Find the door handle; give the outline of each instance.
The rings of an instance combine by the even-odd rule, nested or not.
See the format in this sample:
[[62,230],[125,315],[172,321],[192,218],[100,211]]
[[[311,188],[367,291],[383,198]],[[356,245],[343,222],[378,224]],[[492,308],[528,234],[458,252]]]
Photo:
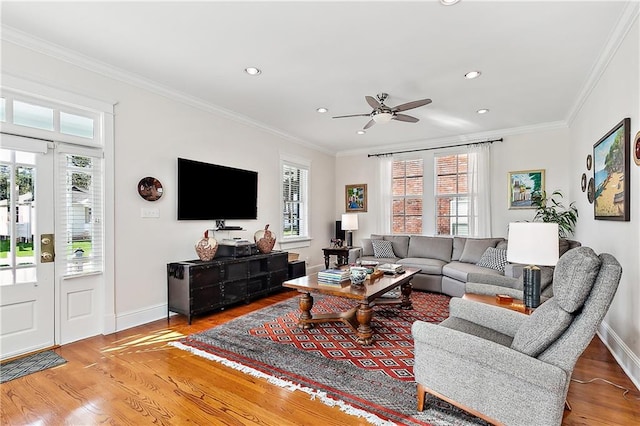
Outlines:
[[40,249],[41,255],[41,263],[49,263],[54,261],[55,259],[54,238],[54,234],[41,234],[41,245]]

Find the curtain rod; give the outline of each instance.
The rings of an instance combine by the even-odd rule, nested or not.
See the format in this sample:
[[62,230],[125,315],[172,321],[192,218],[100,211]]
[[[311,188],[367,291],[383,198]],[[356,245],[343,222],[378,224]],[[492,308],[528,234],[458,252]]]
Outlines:
[[473,142],[465,143],[454,145],[448,145],[436,147],[425,148],[410,150],[390,152],[385,153],[373,154],[368,154],[368,157],[380,157],[387,156],[395,154],[409,153],[414,152],[425,151],[438,149],[473,145],[489,143],[490,144],[494,142],[503,142],[503,137],[498,139],[490,140],[478,142]]

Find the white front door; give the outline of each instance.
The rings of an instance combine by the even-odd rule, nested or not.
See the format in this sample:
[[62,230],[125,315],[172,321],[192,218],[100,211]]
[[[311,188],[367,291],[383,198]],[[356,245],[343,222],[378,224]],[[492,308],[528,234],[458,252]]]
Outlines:
[[47,153],[23,151],[0,148],[0,359],[6,359],[55,345],[55,263],[53,258],[54,210],[54,155],[51,149]]

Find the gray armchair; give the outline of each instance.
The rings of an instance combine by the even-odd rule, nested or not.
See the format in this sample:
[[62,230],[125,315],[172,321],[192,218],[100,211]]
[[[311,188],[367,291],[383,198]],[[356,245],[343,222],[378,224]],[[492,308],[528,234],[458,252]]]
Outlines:
[[570,251],[560,259],[555,269],[553,283],[554,296],[529,315],[490,305],[452,297],[450,304],[450,317],[438,325],[417,321],[412,326],[415,348],[414,374],[417,382],[418,410],[423,410],[426,391],[494,424],[517,425],[561,425],[566,395],[575,363],[590,342],[609,307],[616,291],[622,271],[620,264],[609,254],[596,255],[589,247],[581,247]]

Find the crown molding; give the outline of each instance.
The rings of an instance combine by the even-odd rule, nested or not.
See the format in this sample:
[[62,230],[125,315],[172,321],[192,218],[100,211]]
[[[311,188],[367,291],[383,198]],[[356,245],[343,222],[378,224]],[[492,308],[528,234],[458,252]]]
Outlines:
[[29,49],[44,55],[110,78],[148,91],[164,97],[231,120],[242,124],[271,134],[312,149],[331,155],[335,153],[305,140],[242,115],[163,85],[134,73],[128,72],[103,62],[36,37],[6,25],[0,25],[0,39],[13,44]]
[[617,23],[613,28],[606,44],[603,50],[588,76],[582,89],[573,105],[570,109],[566,119],[569,126],[571,126],[580,111],[605,72],[609,64],[615,55],[636,21],[640,15],[640,2],[636,1],[629,1],[626,5]]

